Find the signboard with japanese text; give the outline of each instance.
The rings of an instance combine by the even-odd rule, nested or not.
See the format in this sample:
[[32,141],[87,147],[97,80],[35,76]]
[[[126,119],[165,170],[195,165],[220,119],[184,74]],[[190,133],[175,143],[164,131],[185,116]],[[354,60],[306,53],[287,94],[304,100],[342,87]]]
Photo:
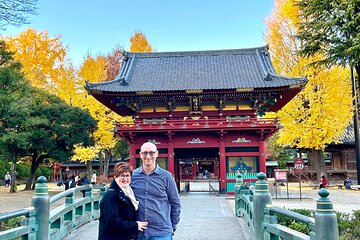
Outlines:
[[274,171],[275,175],[275,180],[287,180],[287,171],[285,170],[276,170]]
[[295,158],[294,164],[294,168],[296,172],[300,172],[299,173],[304,171],[304,162],[302,158],[297,158],[296,160]]

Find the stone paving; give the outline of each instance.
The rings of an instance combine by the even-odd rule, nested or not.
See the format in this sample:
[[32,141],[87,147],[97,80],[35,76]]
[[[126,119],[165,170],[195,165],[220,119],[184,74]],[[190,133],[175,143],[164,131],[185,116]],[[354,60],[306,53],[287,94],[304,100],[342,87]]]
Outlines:
[[[189,193],[191,194],[181,196],[182,210],[181,220],[173,240],[202,239],[204,240],[209,239],[251,239],[248,234],[248,230],[241,218],[234,218],[234,196],[224,195],[217,196],[213,194],[203,193]],[[360,210],[360,191],[329,188],[330,197],[333,202],[334,209],[338,211],[351,213],[354,210]],[[32,191],[19,191],[16,193],[8,193],[8,190],[1,186],[0,191],[1,200],[0,203],[0,212],[8,212],[31,206]],[[276,199],[273,197],[273,205],[292,209],[294,208],[315,209],[318,196],[318,189],[312,189],[311,187],[303,186],[302,191],[302,202],[299,198],[287,199]],[[98,227],[98,221],[94,221],[82,227],[66,238],[66,240],[79,239],[84,239],[88,240],[97,239]],[[299,189],[297,184],[291,184],[289,188],[291,197],[299,197]],[[49,194],[53,195],[63,190],[63,189],[49,183]],[[286,187],[281,187],[278,193],[278,197],[286,197]]]
[[[181,219],[173,239],[176,240],[198,240],[219,239],[226,240],[235,239],[244,240],[251,239],[246,224],[240,219],[235,218],[233,208],[229,204],[226,196],[217,196],[205,193],[191,193],[181,197],[182,210]],[[97,239],[98,229],[98,221],[85,225],[77,231],[65,238],[65,240],[80,239],[94,240]]]

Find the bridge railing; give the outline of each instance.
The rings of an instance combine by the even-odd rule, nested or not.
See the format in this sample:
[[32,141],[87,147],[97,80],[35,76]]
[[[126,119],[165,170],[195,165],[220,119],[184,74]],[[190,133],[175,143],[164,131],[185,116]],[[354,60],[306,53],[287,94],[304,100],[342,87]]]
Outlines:
[[[99,204],[102,197],[105,193],[106,189],[104,185],[99,186],[87,185],[76,187],[60,193],[49,198],[48,189],[46,182],[46,178],[42,176],[38,178],[35,187],[35,191],[32,200],[32,207],[12,212],[6,213],[0,215],[0,222],[20,217],[25,218],[21,226],[4,231],[0,231],[0,239],[11,239],[21,237],[24,239],[34,240],[41,239],[45,240],[52,239],[62,239],[76,229],[88,222],[98,219],[100,214]],[[78,192],[84,193],[85,196],[76,198]]]
[[[335,240],[339,239],[337,219],[330,199],[328,190],[323,188],[319,192],[320,197],[317,201],[317,205],[315,213],[315,218],[308,217],[279,207],[272,206],[272,200],[269,191],[268,183],[265,181],[266,175],[261,172],[257,174],[258,181],[255,184],[255,188],[244,184],[242,178],[241,174],[238,174],[236,181],[235,194],[235,213],[237,217],[242,217],[247,224],[254,240],[272,239],[270,240],[286,239]],[[309,235],[302,233],[279,224],[277,220],[276,214],[287,217],[296,221],[304,223],[309,227],[310,231]]]

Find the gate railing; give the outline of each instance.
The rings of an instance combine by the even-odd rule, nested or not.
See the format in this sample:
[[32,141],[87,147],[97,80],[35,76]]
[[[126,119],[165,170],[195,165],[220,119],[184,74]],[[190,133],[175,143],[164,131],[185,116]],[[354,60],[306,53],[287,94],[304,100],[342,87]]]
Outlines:
[[[11,239],[21,237],[24,239],[32,240],[43,239],[41,240],[56,239],[62,239],[76,229],[89,222],[99,218],[100,211],[99,204],[101,199],[105,193],[106,189],[105,185],[98,186],[88,185],[79,186],[60,193],[49,198],[48,192],[48,188],[45,177],[41,176],[37,180],[35,187],[35,191],[32,200],[32,207],[7,213],[0,214],[0,222],[20,217],[25,217],[21,226],[0,232],[0,239]],[[78,192],[85,193],[82,197],[76,196]],[[63,205],[58,201],[64,200]],[[97,189],[96,193],[93,189]]]
[[[258,181],[255,184],[255,188],[244,183],[241,174],[238,174],[235,188],[235,216],[244,218],[244,219],[248,226],[254,240],[272,239],[270,240],[286,239],[335,240],[339,239],[337,219],[330,199],[328,190],[324,188],[319,190],[319,194],[320,198],[317,201],[317,205],[315,213],[315,218],[308,217],[279,207],[272,206],[272,200],[269,191],[268,183],[265,181],[266,175],[261,172],[257,174]],[[310,231],[309,235],[299,232],[282,225],[278,224],[277,218],[275,214],[278,214],[289,218],[299,222],[305,223],[309,227]]]

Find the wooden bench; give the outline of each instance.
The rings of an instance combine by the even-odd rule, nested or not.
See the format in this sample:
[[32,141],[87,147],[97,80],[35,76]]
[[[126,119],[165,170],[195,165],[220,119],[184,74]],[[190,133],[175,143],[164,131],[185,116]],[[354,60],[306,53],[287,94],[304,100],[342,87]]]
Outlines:
[[360,185],[350,185],[350,188],[353,190],[360,190]]

